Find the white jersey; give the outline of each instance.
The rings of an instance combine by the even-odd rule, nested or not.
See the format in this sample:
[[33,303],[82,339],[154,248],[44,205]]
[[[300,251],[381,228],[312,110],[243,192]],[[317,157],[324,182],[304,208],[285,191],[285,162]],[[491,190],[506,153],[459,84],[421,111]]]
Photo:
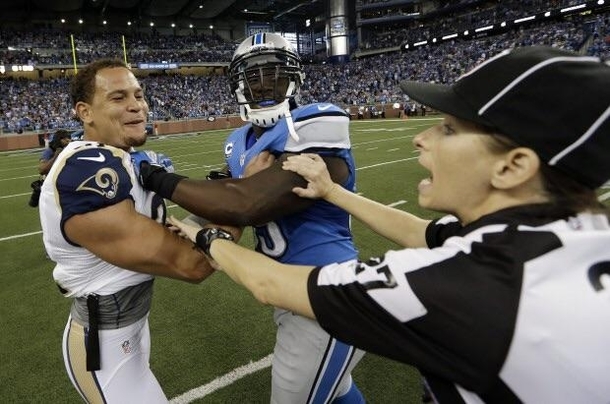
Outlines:
[[435,397],[440,403],[449,402],[608,403],[610,396],[610,229],[606,215],[583,213],[570,217],[547,205],[534,205],[503,210],[482,218],[462,228],[457,222],[435,221],[427,229],[428,249],[408,249],[387,252],[384,257],[366,263],[336,264],[315,269],[310,276],[308,290],[313,309],[320,324],[337,338],[369,351],[417,366],[426,377]]
[[68,239],[64,231],[64,223],[73,216],[97,210],[117,203],[129,198],[135,202],[135,210],[162,223],[165,219],[165,207],[163,199],[151,192],[144,190],[138,183],[131,161],[129,153],[117,148],[88,141],[73,141],[61,152],[43,183],[39,206],[45,248],[50,258],[57,264],[53,272],[53,277],[60,287],[65,290],[66,297],[82,297],[92,293],[103,295],[113,294],[129,286],[136,285],[153,278],[153,276],[124,269],[102,260],[91,252]]

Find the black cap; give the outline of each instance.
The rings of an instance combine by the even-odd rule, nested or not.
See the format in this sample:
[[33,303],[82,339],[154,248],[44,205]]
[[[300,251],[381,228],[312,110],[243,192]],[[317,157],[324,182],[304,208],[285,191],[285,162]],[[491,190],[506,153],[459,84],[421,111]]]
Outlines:
[[452,86],[410,81],[400,82],[401,89],[413,99],[446,114],[491,127],[520,145],[533,149],[543,161],[572,177],[590,188],[597,188],[610,178],[610,66],[596,57],[584,56],[568,51],[550,47],[536,46],[507,50],[489,59],[462,76]]

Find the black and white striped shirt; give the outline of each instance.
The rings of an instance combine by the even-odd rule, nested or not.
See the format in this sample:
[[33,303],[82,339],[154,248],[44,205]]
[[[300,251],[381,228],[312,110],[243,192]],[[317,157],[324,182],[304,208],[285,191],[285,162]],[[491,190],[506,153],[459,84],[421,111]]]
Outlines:
[[546,205],[531,205],[503,210],[484,217],[464,227],[448,217],[431,223],[427,230],[428,249],[408,249],[387,252],[382,258],[363,263],[350,262],[317,268],[310,275],[308,287],[310,300],[319,323],[332,335],[345,342],[374,353],[417,366],[426,377],[437,400],[442,402],[610,403],[610,227],[606,215],[584,213],[567,218]]

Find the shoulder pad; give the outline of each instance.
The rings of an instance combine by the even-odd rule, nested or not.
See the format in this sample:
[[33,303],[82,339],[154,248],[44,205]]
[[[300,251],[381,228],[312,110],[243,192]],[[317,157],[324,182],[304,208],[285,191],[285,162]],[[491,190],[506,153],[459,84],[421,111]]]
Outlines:
[[349,134],[349,117],[344,110],[333,104],[327,103],[315,103],[295,109],[292,113],[295,129],[299,137],[299,142],[295,141],[291,136],[288,139],[284,150],[288,152],[300,152],[312,148],[330,148],[347,149],[351,148],[351,144]]

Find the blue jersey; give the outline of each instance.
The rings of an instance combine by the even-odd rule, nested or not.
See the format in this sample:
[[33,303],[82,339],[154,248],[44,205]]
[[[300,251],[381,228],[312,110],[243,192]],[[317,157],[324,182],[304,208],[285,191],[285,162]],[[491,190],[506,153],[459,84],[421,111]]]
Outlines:
[[[285,118],[280,120],[274,127],[268,128],[256,142],[251,123],[231,132],[225,144],[225,159],[234,179],[242,177],[244,170],[251,158],[263,151],[268,151],[277,156],[286,153],[314,152],[324,156],[332,156],[344,159],[349,169],[349,176],[343,185],[348,190],[355,191],[355,167],[349,137],[349,118],[343,110],[332,104],[318,103],[299,107],[291,112],[298,140],[290,136]],[[351,236],[349,215],[343,210],[329,203],[319,200],[305,210],[294,214],[285,216],[261,226],[255,227],[257,242],[256,250],[283,263],[314,265],[321,265],[355,259],[358,255]]]

